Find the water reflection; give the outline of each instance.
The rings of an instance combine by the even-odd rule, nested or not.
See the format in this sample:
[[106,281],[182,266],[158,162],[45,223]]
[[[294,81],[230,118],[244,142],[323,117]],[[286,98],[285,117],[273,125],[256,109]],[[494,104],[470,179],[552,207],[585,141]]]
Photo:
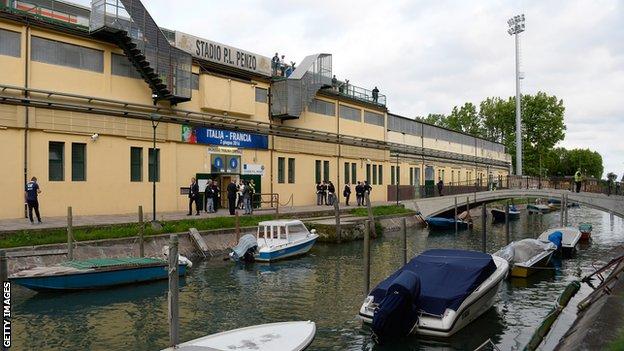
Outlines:
[[[605,253],[622,242],[622,221],[616,218],[612,229],[608,214],[582,208],[574,208],[569,211],[570,225],[588,221],[594,225],[593,242],[579,250],[576,259],[557,261],[555,269],[542,271],[528,279],[513,279],[504,284],[497,298],[495,307],[450,339],[424,339],[410,337],[389,345],[377,346],[371,342],[369,329],[356,318],[363,296],[362,242],[339,245],[316,245],[307,257],[271,264],[234,265],[230,262],[216,261],[202,262],[195,265],[180,293],[181,339],[186,340],[221,331],[255,324],[288,320],[314,320],[317,324],[317,335],[310,350],[472,350],[490,337],[502,349],[520,349],[527,343],[535,328],[554,305],[555,300],[567,284],[592,271],[592,265],[610,258]],[[166,292],[167,282],[91,292],[45,295],[35,294],[19,287],[14,287],[14,350],[76,350],[97,349],[120,350],[158,350],[165,347],[168,341]],[[408,232],[408,257],[430,248],[458,248],[481,249],[481,229],[479,220],[474,229],[458,232],[430,233],[426,230],[419,229]],[[371,249],[371,287],[402,265],[401,238],[399,233],[386,233],[383,239],[373,242]],[[550,226],[559,225],[559,213],[525,216],[510,224],[512,240],[536,236]],[[506,244],[504,225],[488,223],[487,251],[492,253]],[[573,321],[574,313],[565,313],[546,345],[552,347]],[[591,290],[586,285],[570,304],[573,305]]]

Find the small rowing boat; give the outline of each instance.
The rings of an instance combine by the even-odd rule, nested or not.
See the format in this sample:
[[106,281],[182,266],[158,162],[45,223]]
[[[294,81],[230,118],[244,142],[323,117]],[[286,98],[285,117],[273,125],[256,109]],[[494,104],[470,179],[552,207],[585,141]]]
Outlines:
[[495,253],[496,256],[501,257],[508,261],[511,266],[511,271],[510,276],[515,277],[526,278],[541,269],[545,268],[550,264],[550,260],[557,247],[552,243],[544,243],[535,239],[523,239],[511,243]]
[[580,223],[578,228],[581,233],[581,237],[580,240],[583,241],[589,241],[591,238],[591,234],[593,230],[593,228],[592,224],[588,223]]
[[581,237],[581,232],[576,227],[562,227],[560,228],[552,228],[545,231],[537,238],[539,240],[546,243],[551,242],[557,246],[563,257],[571,257],[575,254],[577,246]]
[[543,214],[548,213],[552,211],[552,208],[547,205],[541,204],[531,204],[527,205],[528,214],[536,213]]

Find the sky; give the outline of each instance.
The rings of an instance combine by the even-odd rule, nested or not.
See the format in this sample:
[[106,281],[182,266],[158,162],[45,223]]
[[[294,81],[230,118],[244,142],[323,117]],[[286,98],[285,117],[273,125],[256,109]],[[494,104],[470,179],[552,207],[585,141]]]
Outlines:
[[[588,148],[598,151],[603,157],[606,172],[614,171],[620,178],[624,172],[624,25],[624,1],[496,1],[318,0],[231,0],[225,1],[143,0],[159,26],[184,32],[270,57],[276,52],[287,55],[285,60],[299,62],[307,55],[321,52],[333,54],[333,72],[340,79],[349,79],[352,84],[370,89],[376,86],[386,95],[390,112],[409,117],[424,116],[430,113],[449,113],[454,106],[469,102],[477,104],[488,96],[508,97],[515,94],[514,40],[507,32],[507,20],[515,14],[525,13],[527,30],[521,34],[521,69],[526,77],[522,82],[522,93],[533,94],[540,90],[563,99],[565,107],[566,138],[559,145],[568,148]],[[78,0],[88,6],[90,0]]]

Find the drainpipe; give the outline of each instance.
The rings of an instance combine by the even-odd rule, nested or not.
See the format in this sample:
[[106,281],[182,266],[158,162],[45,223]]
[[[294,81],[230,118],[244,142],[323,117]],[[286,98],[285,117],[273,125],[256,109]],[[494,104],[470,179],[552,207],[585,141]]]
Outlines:
[[[24,59],[25,63],[24,80],[24,85],[25,89],[24,94],[25,98],[29,97],[28,87],[29,89],[29,63],[30,29],[30,25],[27,21],[26,27],[25,44],[25,55]],[[28,181],[28,142],[29,120],[29,109],[26,105],[25,109],[24,132],[24,176],[22,188]],[[24,204],[24,218],[27,218],[27,206],[28,205]]]

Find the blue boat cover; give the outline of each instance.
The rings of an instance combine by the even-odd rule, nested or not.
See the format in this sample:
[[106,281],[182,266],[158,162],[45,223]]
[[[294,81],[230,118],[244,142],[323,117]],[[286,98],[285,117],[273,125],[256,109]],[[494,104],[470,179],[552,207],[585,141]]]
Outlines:
[[372,327],[375,341],[380,344],[387,340],[408,335],[418,320],[419,303],[418,298],[420,294],[420,281],[418,276],[409,270],[404,270],[391,282],[386,295],[381,302],[373,316]]
[[399,275],[405,270],[411,271],[419,277],[421,285],[418,303],[421,310],[431,315],[442,315],[447,308],[457,310],[463,301],[497,269],[491,255],[473,251],[445,249],[432,249],[424,252],[414,258],[375,287],[369,295],[374,296],[374,303],[380,303],[385,296],[388,289]]
[[560,249],[562,246],[563,233],[560,231],[555,231],[548,236],[548,240],[557,246],[557,249]]

